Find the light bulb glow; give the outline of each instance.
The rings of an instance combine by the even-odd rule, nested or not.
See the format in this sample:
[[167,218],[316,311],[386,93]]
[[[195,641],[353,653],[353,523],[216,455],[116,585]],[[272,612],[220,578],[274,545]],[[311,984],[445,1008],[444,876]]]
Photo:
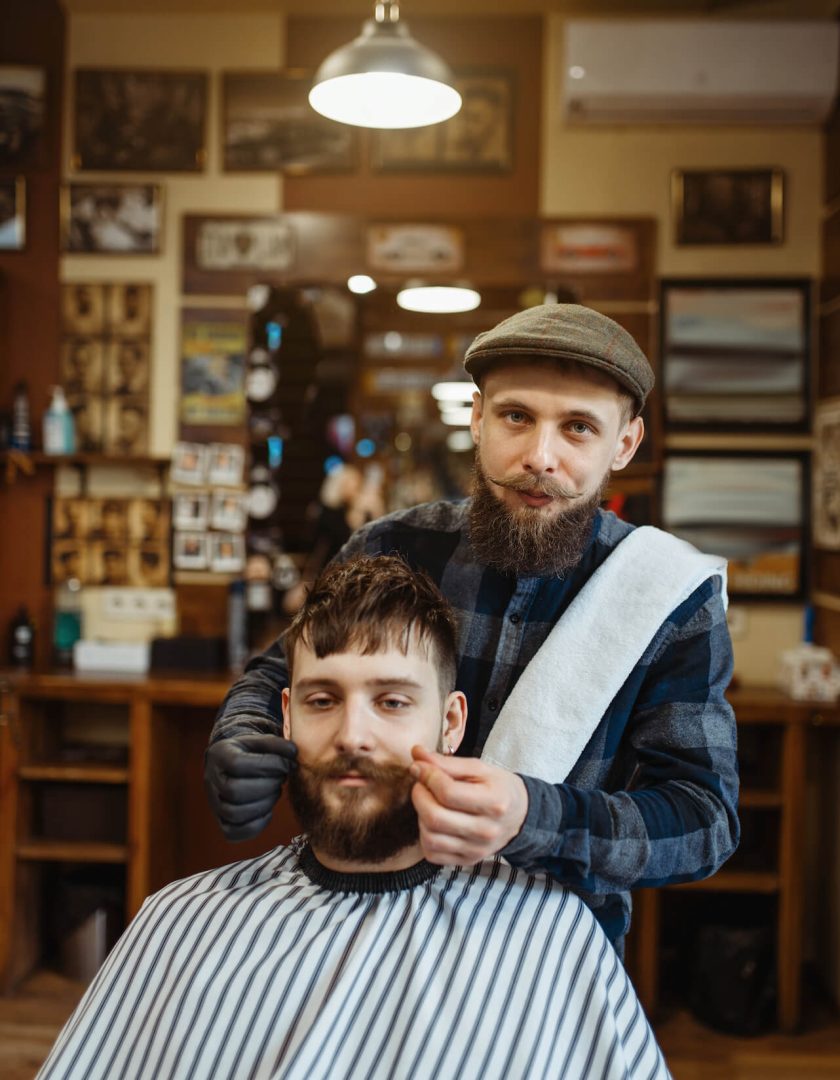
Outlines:
[[347,285],[348,289],[355,294],[363,295],[375,290],[377,286],[373,278],[368,275],[362,274],[353,275],[348,278]]
[[465,427],[470,427],[472,416],[472,408],[462,407],[460,408],[451,408],[441,412],[441,419],[443,423],[450,426]]
[[432,396],[439,402],[471,402],[476,388],[475,384],[470,381],[443,381],[433,385],[431,389]]
[[447,286],[416,286],[403,289],[397,295],[397,304],[405,310],[428,313],[452,313],[470,311],[478,307],[481,301],[481,295],[476,291],[465,287]]
[[431,79],[393,72],[372,71],[364,73],[344,75],[329,79],[314,86],[309,93],[309,103],[315,111],[333,120],[355,126],[385,129],[402,129],[426,126],[444,121],[456,114],[461,106],[461,96],[454,88]]
[[450,451],[459,452],[463,452],[473,449],[474,445],[471,432],[467,430],[459,430],[448,433],[446,440],[447,447]]

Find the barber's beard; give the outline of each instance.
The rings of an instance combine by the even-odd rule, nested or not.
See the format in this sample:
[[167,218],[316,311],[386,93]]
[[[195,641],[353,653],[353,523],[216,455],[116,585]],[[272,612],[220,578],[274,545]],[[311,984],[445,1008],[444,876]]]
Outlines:
[[[477,559],[499,570],[521,576],[560,576],[579,563],[589,541],[594,520],[609,478],[609,472],[591,497],[583,498],[547,477],[523,474],[508,478],[490,478],[483,468],[477,447],[473,475],[473,488],[469,516],[469,538]],[[493,492],[491,485],[569,500],[569,506],[551,515],[547,508],[523,506],[513,511]]]
[[[377,764],[364,757],[338,755],[327,763],[312,765],[300,764],[287,779],[287,788],[292,806],[314,849],[337,859],[377,863],[390,858],[419,840],[418,818],[410,797],[413,783],[407,766],[389,763]],[[330,797],[325,794],[326,784],[333,778],[340,777],[354,771],[372,782],[366,785],[341,787],[331,783]]]

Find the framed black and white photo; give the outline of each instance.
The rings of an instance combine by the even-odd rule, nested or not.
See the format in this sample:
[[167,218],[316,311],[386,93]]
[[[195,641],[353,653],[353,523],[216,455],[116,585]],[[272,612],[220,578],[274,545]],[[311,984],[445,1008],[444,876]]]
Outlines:
[[209,484],[213,486],[239,486],[243,480],[245,457],[244,447],[238,444],[230,443],[216,442],[209,444],[208,477]]
[[210,542],[210,567],[214,572],[227,573],[233,573],[243,571],[245,563],[245,538],[241,535],[217,532],[209,534]]
[[192,532],[184,531],[174,533],[173,544],[173,564],[176,569],[191,570],[205,570],[209,568],[209,560],[210,546],[209,535],[205,532]]
[[61,232],[63,250],[67,253],[132,255],[141,254],[159,254],[161,250],[162,212],[161,186],[156,184],[91,183],[74,181],[62,187]]
[[674,170],[671,180],[671,193],[675,240],[680,245],[774,244],[783,240],[784,176],[779,168],[751,169]]
[[728,560],[728,589],[730,596],[745,600],[801,600],[805,593],[805,556],[808,540],[807,494],[808,484],[806,455],[794,454],[670,452],[664,468],[662,526],[707,553],[723,556]]
[[194,172],[203,169],[206,157],[205,124],[208,79],[206,73],[189,71],[77,69],[75,74],[73,167],[80,170],[151,172]]
[[130,548],[128,555],[128,582],[131,586],[146,588],[159,588],[168,585],[170,565],[168,549],[164,545],[149,543],[145,543]]
[[2,63],[0,67],[0,167],[8,168],[28,167],[37,162],[41,147],[45,116],[46,70],[38,66]]
[[130,501],[128,513],[129,525],[129,535],[134,542],[162,542],[168,540],[170,521],[170,504],[168,499],[137,498]]
[[61,379],[65,394],[69,397],[75,398],[85,395],[101,393],[104,367],[104,346],[99,338],[74,337],[62,339],[61,348]]
[[222,140],[225,171],[265,172],[295,174],[350,171],[356,166],[358,133],[351,127],[324,118],[309,106],[308,95],[311,85],[311,74],[304,71],[291,70],[278,72],[224,72],[222,76]]
[[208,514],[209,498],[206,493],[176,493],[173,500],[173,523],[176,530],[185,530],[202,531],[206,530],[208,523]]
[[62,327],[65,333],[84,337],[101,334],[104,330],[106,321],[105,298],[108,286],[98,283],[77,282],[65,284],[62,288]]
[[25,181],[23,177],[10,178],[0,177],[0,252],[24,251],[26,241],[26,218]]
[[244,492],[218,491],[212,493],[209,524],[215,529],[236,533],[244,532],[248,517],[246,497]]
[[204,444],[191,442],[177,442],[173,448],[172,463],[170,471],[170,478],[174,483],[195,486],[205,485],[207,478],[208,447]]
[[124,397],[114,396],[106,400],[104,447],[106,453],[129,456],[145,456],[149,450],[149,413],[147,397]]
[[142,395],[147,393],[149,385],[149,342],[145,340],[131,339],[111,340],[107,347],[105,367],[106,377],[105,387],[109,394],[123,396]]
[[810,347],[810,284],[807,280],[769,279],[753,280],[743,279],[681,280],[664,280],[661,301],[661,360],[666,424],[672,429],[705,427],[720,430],[805,431],[808,426]]
[[508,72],[457,74],[454,83],[462,98],[462,108],[449,120],[428,127],[380,131],[373,133],[373,168],[378,171],[397,171],[501,173],[512,170],[514,134],[513,130],[514,98],[512,73]]
[[144,337],[149,335],[151,328],[152,288],[151,284],[127,282],[111,284],[109,292],[108,317],[109,331],[120,338],[135,337]]

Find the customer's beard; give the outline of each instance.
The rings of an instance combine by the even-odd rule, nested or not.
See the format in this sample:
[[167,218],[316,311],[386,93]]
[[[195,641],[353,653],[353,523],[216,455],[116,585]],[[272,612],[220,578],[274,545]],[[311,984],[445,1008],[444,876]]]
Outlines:
[[491,489],[491,480],[484,471],[477,448],[473,476],[473,488],[469,516],[469,540],[478,560],[501,571],[521,576],[559,577],[579,563],[590,539],[594,518],[600,505],[609,474],[604,477],[597,490],[588,499],[567,491],[551,479],[525,475],[504,480],[493,478],[493,482],[503,487],[569,499],[570,507],[550,516],[545,508],[524,506],[518,510],[511,510]]
[[[350,755],[338,755],[327,763],[311,765],[300,763],[286,781],[292,807],[314,850],[338,859],[370,863],[383,862],[419,840],[418,818],[411,799],[413,782],[407,766],[389,763],[377,764],[366,758]],[[373,782],[364,786],[332,787],[331,797],[325,797],[325,785],[330,779],[343,776],[352,771]]]

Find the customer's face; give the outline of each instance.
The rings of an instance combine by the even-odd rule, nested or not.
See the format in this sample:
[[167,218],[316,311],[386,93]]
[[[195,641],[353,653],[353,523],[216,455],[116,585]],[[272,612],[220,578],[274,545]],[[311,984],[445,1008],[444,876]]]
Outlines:
[[295,648],[292,687],[283,691],[284,734],[298,745],[298,770],[290,777],[289,792],[304,828],[310,835],[314,849],[344,860],[381,861],[417,841],[417,821],[411,800],[412,781],[408,773],[413,745],[439,749],[444,738],[454,749],[463,735],[463,694],[453,693],[442,699],[435,662],[422,643],[413,641],[405,655],[395,644],[380,652],[365,655],[356,650],[319,657],[301,641]]

